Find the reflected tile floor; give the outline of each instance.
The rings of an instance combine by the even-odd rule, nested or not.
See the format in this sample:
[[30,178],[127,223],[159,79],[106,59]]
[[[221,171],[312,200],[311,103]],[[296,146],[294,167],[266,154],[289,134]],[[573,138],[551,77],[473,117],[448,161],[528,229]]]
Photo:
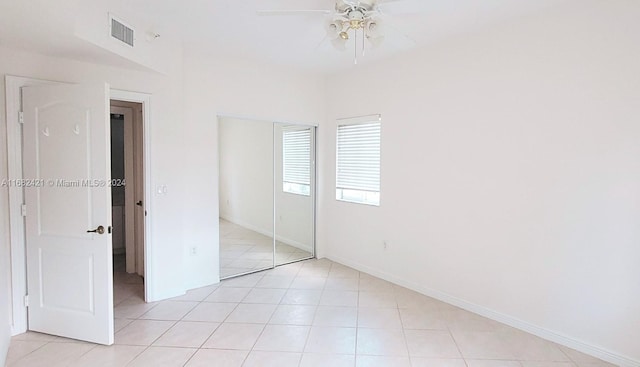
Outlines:
[[[273,263],[273,240],[272,238],[223,219],[220,219],[220,274],[221,278],[242,274],[272,267]],[[307,251],[276,241],[276,264],[283,264],[313,257],[313,255]]]
[[566,348],[327,260],[310,260],[287,265],[271,270],[224,281],[219,284],[189,291],[186,295],[161,302],[147,304],[142,301],[143,285],[140,277],[119,272],[115,273],[115,344],[107,347],[31,332],[13,337],[6,366],[105,366],[186,366],[190,367],[267,366],[394,367],[595,367],[612,365],[576,351]]

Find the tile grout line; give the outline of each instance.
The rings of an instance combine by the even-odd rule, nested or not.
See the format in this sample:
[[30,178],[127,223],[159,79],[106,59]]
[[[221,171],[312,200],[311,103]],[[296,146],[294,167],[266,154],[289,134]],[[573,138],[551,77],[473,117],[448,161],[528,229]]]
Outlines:
[[393,293],[393,295],[396,306],[396,308],[400,322],[403,338],[405,345],[404,345],[409,361],[409,365],[413,365],[412,357],[410,351],[409,352],[408,340],[406,334],[405,328],[404,321],[402,317],[402,313],[400,311],[400,306],[397,299],[396,294],[396,290],[394,287],[392,295]]
[[[125,365],[127,366],[131,365],[135,361],[143,354],[153,346],[153,344],[169,332],[174,327],[189,313],[202,302],[200,302],[193,307],[188,311],[178,320],[164,320],[142,319],[141,317],[148,313],[159,305],[165,301],[159,301],[159,302],[141,315],[133,321],[142,321],[146,320],[155,321],[174,321],[171,326],[152,341],[139,353],[130,361]],[[123,328],[123,329],[129,326],[131,323]],[[192,356],[189,359],[196,353],[194,352]],[[168,302],[171,300],[165,300]]]
[[[168,329],[155,339],[142,351],[128,363],[126,365],[128,366],[141,356],[141,355],[152,347],[152,345],[165,335],[172,329],[190,313],[194,309],[204,301],[200,301],[183,315],[182,318],[174,322]],[[197,348],[193,354],[187,359],[183,365],[184,366],[195,355],[200,348]],[[184,349],[192,349],[194,348],[181,347],[177,347]],[[163,320],[166,321],[173,321],[171,320]],[[212,293],[216,290],[214,290],[210,293]],[[142,318],[137,320],[143,320]],[[161,301],[157,303],[160,304]],[[152,309],[156,307],[154,306]],[[141,315],[142,316],[145,314]],[[214,331],[215,333],[215,328]]]
[[[218,327],[217,325],[211,332],[202,342],[199,347],[197,347],[196,351],[187,359],[183,365],[184,366],[186,366],[194,357],[201,349],[202,351],[202,347],[211,337],[218,329],[222,324],[223,323],[218,323]],[[183,319],[191,312],[197,307],[204,303],[205,298],[206,299],[218,289],[220,287],[215,287],[217,288],[213,290],[207,295],[200,300],[197,305],[183,316]]]
[[[228,322],[230,317],[238,308],[241,304],[252,305],[268,305],[276,307],[264,323],[248,323],[261,325],[262,329],[244,358],[242,364],[246,363],[251,353],[258,352],[255,348],[260,338],[264,336],[267,327],[271,325],[278,326],[308,326],[298,322],[290,324],[271,324],[279,307],[286,306],[310,306],[314,313],[298,360],[298,366],[303,362],[305,354],[319,354],[331,356],[346,355],[353,355],[343,353],[311,352],[305,353],[309,345],[311,334],[323,296],[330,291],[346,291],[343,286],[336,282],[337,289],[330,289],[329,281],[333,270],[338,269],[338,263],[330,262],[327,270],[324,264],[317,267],[313,261],[292,269],[291,273],[280,273],[272,274],[267,271],[246,284],[254,284],[250,286],[240,286],[236,288],[249,288],[246,292],[229,312],[203,340],[199,346],[192,347],[188,346],[167,346],[167,348],[182,349],[189,349],[194,352],[184,361],[183,366],[189,364],[198,352],[205,349],[226,350],[236,350],[238,349],[203,348],[204,344],[212,337],[222,324],[238,324]],[[220,285],[212,289],[206,295],[197,297],[199,299],[171,300],[160,301],[134,319],[124,318],[131,323],[137,321],[166,321],[173,322],[167,329],[147,345],[116,344],[115,346],[135,346],[141,349],[126,365],[130,365],[139,360],[141,355],[154,347],[154,343],[165,336],[181,322],[206,323],[214,323],[210,321],[190,321],[184,319],[196,308],[206,303],[216,303],[225,304],[230,302],[207,302],[206,299],[219,290],[226,288]],[[468,362],[475,359],[483,361],[515,361],[522,367],[528,362],[551,362],[557,359],[525,359],[521,356],[512,355],[516,358],[467,358],[462,354],[460,342],[454,337],[454,332],[459,332],[470,331],[474,331],[477,326],[474,320],[470,320],[454,318],[454,322],[445,319],[449,316],[444,308],[437,307],[437,316],[445,322],[446,326],[442,331],[446,330],[453,341],[460,356],[456,358],[443,358],[454,360],[461,358],[466,366],[472,365]],[[177,320],[145,319],[141,318],[163,303],[183,303],[192,301],[193,305]],[[376,288],[363,291],[360,288],[363,280],[361,272],[357,272],[357,277],[337,278],[335,279],[357,279],[356,312],[354,364],[357,365],[358,351],[358,339],[361,321],[359,317],[361,308],[362,298],[362,293],[377,293],[383,296],[378,304],[376,298],[372,298],[373,305],[385,305],[386,292],[376,292]],[[317,291],[321,294],[319,300],[313,304],[292,304],[284,303],[286,295],[290,290],[309,291]],[[252,292],[257,290],[274,290],[285,291],[276,303],[244,303]],[[393,288],[391,294],[395,303],[394,309],[398,316],[407,353],[410,364],[414,364],[409,349],[406,331],[414,329],[407,329],[401,311],[405,308],[401,307],[398,300],[402,293],[402,288]],[[268,276],[280,276],[292,279],[285,288],[265,288],[257,286]],[[68,339],[39,341],[43,344],[41,346],[12,362],[13,365],[36,352],[49,344],[80,344]],[[320,278],[324,279],[322,287],[313,288],[314,282],[302,285],[308,288],[290,288],[296,280],[306,277]],[[98,344],[93,344],[90,348],[71,358],[69,362],[75,362],[98,348]],[[573,367],[580,366],[563,348],[559,348],[567,363]],[[411,303],[408,308],[425,311],[429,310],[425,303]],[[401,356],[391,354],[379,355],[362,353],[361,356],[374,356],[382,359]],[[264,352],[285,353],[292,353],[289,351],[282,351],[274,350]],[[126,301],[138,297],[132,294],[122,301]],[[389,307],[374,307],[370,305],[368,307],[376,309]],[[384,327],[375,327],[374,329],[387,329]],[[30,340],[17,340],[24,342],[30,342]],[[130,326],[125,325],[120,331]],[[425,328],[423,330],[440,330]],[[434,359],[434,356],[427,359]]]
[[[276,306],[276,308],[264,325],[263,324],[262,330],[258,336],[255,340],[251,348],[248,352],[243,361],[241,365],[244,365],[247,361],[250,355],[254,352],[260,352],[254,349],[259,339],[261,338],[274,315],[278,307],[282,304],[282,300],[283,300],[287,292],[291,288],[287,288],[287,290]],[[299,273],[301,268],[301,266],[296,273],[289,287],[293,282]],[[298,360],[298,366],[301,362],[301,360]],[[252,289],[255,289],[255,285]],[[250,293],[250,292],[246,294],[248,295]],[[302,358],[302,354],[301,356],[300,358]],[[308,339],[308,334],[307,337]],[[304,351],[304,346],[303,349]]]
[[[314,321],[315,321],[322,297],[323,294],[326,288],[327,278],[328,280],[328,274],[327,277],[324,282],[322,289],[320,292],[320,299],[319,297],[318,302],[315,306],[314,312],[314,316],[309,327],[309,329],[304,345],[302,349],[302,353],[300,359],[299,364],[301,364],[304,353],[307,348],[311,333],[312,330],[314,326]],[[304,266],[305,265],[302,265],[297,273],[298,275]],[[329,273],[331,268],[334,265],[332,264],[329,269]],[[297,274],[296,277],[297,279]]]
[[125,364],[125,366],[128,366],[141,356],[148,348],[145,348],[142,350],[133,357],[130,361]]
[[[49,343],[51,343],[51,341],[45,341],[47,342],[43,342],[43,344],[34,350],[24,355],[12,362],[12,364],[14,364],[19,361],[30,355],[38,350],[39,350]],[[27,342],[29,342],[26,340],[21,340]],[[6,366],[9,367],[10,367],[10,365]],[[29,332],[28,330],[27,332]]]
[[447,331],[450,336],[454,342],[455,345],[457,350],[464,362],[467,367],[469,367],[468,363],[466,358],[462,352],[457,340],[456,340],[448,324],[447,327]]

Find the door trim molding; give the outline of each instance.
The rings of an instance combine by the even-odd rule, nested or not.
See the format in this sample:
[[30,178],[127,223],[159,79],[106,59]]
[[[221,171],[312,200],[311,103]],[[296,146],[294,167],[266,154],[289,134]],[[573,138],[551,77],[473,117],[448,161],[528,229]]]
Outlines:
[[[11,336],[27,332],[27,309],[24,303],[24,297],[27,292],[25,228],[22,206],[24,202],[24,194],[22,189],[11,184],[8,188],[9,202],[10,271],[11,321]],[[22,161],[22,127],[19,121],[19,113],[22,109],[21,88],[27,86],[68,83],[15,76],[5,75],[5,93],[7,148],[7,179],[12,180],[23,180]],[[151,188],[150,148],[151,94],[111,89],[109,98],[132,102],[142,103],[143,107],[144,161],[145,166],[144,171],[146,209],[149,213],[151,209]],[[152,268],[150,252],[151,234],[150,221],[145,217],[144,259],[145,263],[145,278],[152,273],[148,270]],[[149,295],[149,289],[145,285],[145,299],[153,299],[153,295]]]
[[[151,146],[150,142],[151,132],[151,95],[146,93],[128,91],[111,89],[110,98],[121,101],[138,103],[142,103],[143,127],[143,171],[144,193],[144,209],[147,213],[151,213],[152,204],[151,199],[151,163],[150,156]],[[152,234],[151,227],[151,223],[148,216],[145,215],[144,220],[143,256],[144,256],[145,301],[152,299],[156,299],[154,295],[150,293],[150,287],[147,287],[149,276],[153,267],[151,254],[153,250],[151,244],[151,238]]]
[[[24,196],[23,189],[11,184],[8,188],[9,198],[9,223],[10,251],[10,279],[12,315],[11,332],[13,336],[27,331],[27,309],[24,303],[24,297],[27,293],[26,274],[26,258],[24,217],[22,216],[21,207],[24,202]],[[53,84],[64,84],[58,82],[6,75],[5,79],[7,151],[7,179],[12,180],[19,180],[23,179],[22,162],[22,127],[19,121],[19,113],[22,109],[21,88],[27,86]]]

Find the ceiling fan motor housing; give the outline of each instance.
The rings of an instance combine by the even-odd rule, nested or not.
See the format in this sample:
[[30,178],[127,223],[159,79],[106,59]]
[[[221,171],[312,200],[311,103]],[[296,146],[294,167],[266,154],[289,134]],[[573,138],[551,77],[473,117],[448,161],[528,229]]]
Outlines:
[[364,11],[369,11],[376,7],[377,0],[362,0],[358,1],[336,0],[336,10],[343,12],[349,9],[358,9],[360,8],[366,10]]
[[349,12],[348,16],[349,20],[349,24],[351,29],[359,29],[363,27],[363,25],[365,18],[364,14],[359,10],[354,10],[350,12]]
[[358,10],[364,13],[371,11],[375,8],[376,2],[375,0],[345,1],[347,0],[336,0],[336,9],[338,12],[347,13],[350,11]]

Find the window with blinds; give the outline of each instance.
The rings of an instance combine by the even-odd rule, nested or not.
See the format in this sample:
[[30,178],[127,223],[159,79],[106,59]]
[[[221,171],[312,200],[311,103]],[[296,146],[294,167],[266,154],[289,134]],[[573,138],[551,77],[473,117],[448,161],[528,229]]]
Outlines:
[[338,120],[337,133],[337,150],[336,199],[338,200],[380,206],[380,151],[381,129],[381,115],[363,117]]
[[311,128],[289,127],[283,127],[283,191],[289,193],[310,196],[311,169]]

